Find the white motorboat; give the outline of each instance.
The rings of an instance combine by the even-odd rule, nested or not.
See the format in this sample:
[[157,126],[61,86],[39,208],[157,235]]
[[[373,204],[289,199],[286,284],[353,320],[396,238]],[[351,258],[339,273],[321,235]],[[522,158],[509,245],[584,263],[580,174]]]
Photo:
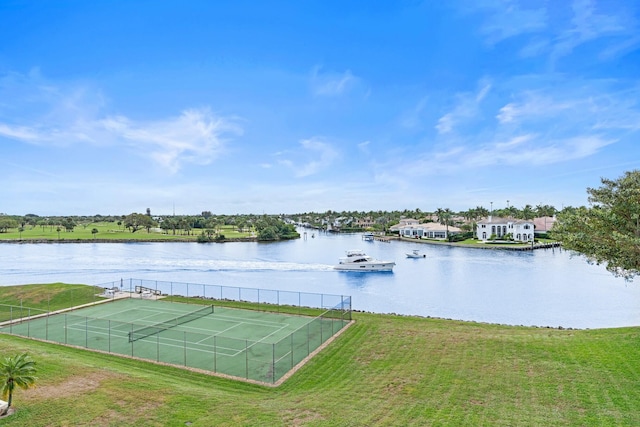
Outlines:
[[334,269],[338,270],[353,271],[391,271],[395,265],[395,262],[391,261],[383,261],[375,259],[360,250],[350,250],[346,252],[347,257],[341,257],[338,265],[334,266]]
[[406,256],[409,258],[426,258],[426,255],[424,254],[420,254],[418,250],[414,250],[410,253],[406,253]]

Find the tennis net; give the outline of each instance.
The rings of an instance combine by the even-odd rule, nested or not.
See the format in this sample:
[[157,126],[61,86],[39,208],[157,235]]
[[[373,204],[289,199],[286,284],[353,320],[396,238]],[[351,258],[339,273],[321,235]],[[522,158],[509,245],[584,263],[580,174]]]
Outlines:
[[145,338],[185,323],[190,322],[208,315],[214,313],[214,306],[211,305],[187,314],[179,316],[175,318],[135,330],[129,332],[129,342],[133,342],[140,339]]

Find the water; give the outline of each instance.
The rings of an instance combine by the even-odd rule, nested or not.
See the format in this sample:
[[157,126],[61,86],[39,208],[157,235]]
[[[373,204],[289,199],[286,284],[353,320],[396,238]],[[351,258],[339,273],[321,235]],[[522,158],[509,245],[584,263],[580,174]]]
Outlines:
[[[587,264],[583,257],[572,257],[568,251],[553,249],[519,252],[472,249],[394,241],[390,243],[362,241],[360,234],[342,235],[316,233],[313,239],[309,230],[306,239],[274,243],[226,243],[222,244],[166,243],[0,244],[0,285],[59,282],[97,284],[130,278],[323,293],[353,296],[353,309],[373,312],[428,316],[504,324],[583,328],[619,327],[640,325],[640,287],[638,282],[628,282],[614,277],[601,266]],[[376,258],[396,261],[393,273],[336,272],[332,267],[347,249],[362,249]],[[404,254],[418,248],[427,258],[410,260]]]

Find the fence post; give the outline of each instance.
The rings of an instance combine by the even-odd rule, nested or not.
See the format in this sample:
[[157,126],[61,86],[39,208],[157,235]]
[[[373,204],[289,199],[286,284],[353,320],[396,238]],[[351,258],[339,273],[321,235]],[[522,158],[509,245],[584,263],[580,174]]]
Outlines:
[[248,340],[245,340],[245,357],[246,367],[245,365],[246,371],[246,375],[245,375],[247,379],[249,378],[248,373],[249,368],[248,355]]
[[185,330],[183,334],[184,338],[184,366],[187,366],[187,353],[186,336],[186,332]]
[[108,352],[111,353],[111,322],[109,318],[108,321]]
[[213,372],[216,373],[217,371],[217,347],[216,340],[217,336],[215,334],[213,337],[213,342],[214,352],[213,354],[214,368]]
[[28,308],[28,317],[29,321],[28,319],[27,323],[28,332],[27,330],[27,336],[30,337],[30,316],[31,318],[30,312],[30,308]]

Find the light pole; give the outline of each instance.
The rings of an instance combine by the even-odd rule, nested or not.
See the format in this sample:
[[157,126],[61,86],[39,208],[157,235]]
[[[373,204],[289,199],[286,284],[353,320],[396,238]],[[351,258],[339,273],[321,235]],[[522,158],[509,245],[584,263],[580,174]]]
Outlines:
[[492,208],[493,202],[490,202],[491,207],[490,210],[490,216],[492,216]]

